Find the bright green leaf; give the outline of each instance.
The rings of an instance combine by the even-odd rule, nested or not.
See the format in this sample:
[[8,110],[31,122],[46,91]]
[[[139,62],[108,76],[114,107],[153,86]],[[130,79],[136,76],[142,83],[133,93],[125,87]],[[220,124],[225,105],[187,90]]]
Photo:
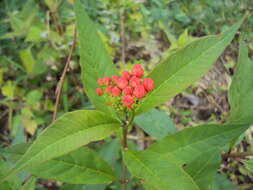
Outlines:
[[[113,172],[109,165],[99,156],[99,154],[92,150],[85,147],[79,149],[63,156],[52,159],[35,166],[27,168],[27,171],[34,175],[38,177],[47,179],[51,179],[64,182],[71,184],[87,184],[108,183],[116,179],[115,178]],[[19,144],[5,150],[2,154],[13,162],[15,162],[21,158],[28,148],[30,144],[26,144],[22,143],[24,144]]]
[[189,175],[173,160],[166,157],[157,153],[145,151],[140,152],[136,151],[125,151],[123,157],[124,155],[124,161],[126,164],[132,175],[142,180],[142,183],[146,184],[156,190],[181,190],[185,189],[190,190],[200,190]]
[[52,123],[49,127],[45,129],[43,133],[38,137],[27,151],[11,170],[8,172],[3,180],[11,176],[16,174],[22,170],[28,167],[39,164],[48,160],[61,156],[70,152],[80,147],[93,141],[100,140],[110,135],[118,129],[120,124],[117,120],[109,117],[105,114],[97,111],[79,110],[81,111],[76,111],[67,113]]
[[8,80],[4,85],[1,90],[3,95],[11,99],[13,99],[15,94],[15,88],[16,88],[12,81]]
[[21,59],[24,67],[27,73],[28,74],[32,74],[34,68],[35,62],[34,58],[31,52],[31,49],[29,48],[24,50],[21,50],[19,53]]
[[109,106],[108,106],[103,96],[99,96],[95,93],[95,89],[98,87],[97,83],[97,79],[106,76],[111,76],[116,74],[116,69],[112,62],[111,58],[106,51],[105,47],[100,38],[98,34],[95,26],[89,18],[85,12],[85,10],[80,1],[81,0],[75,0],[75,8],[77,24],[79,41],[80,59],[80,63],[82,71],[82,78],[83,84],[86,90],[86,92],[89,97],[91,101],[96,107],[99,110],[103,111],[107,113],[113,113]]
[[144,113],[136,117],[135,118],[134,122],[147,133],[151,136],[153,137],[160,138],[167,136],[169,134],[176,132],[176,129],[173,123],[166,114],[165,112],[160,111],[156,109],[152,109],[151,111]]
[[248,54],[248,49],[245,43],[246,42],[241,41],[240,44],[240,50],[238,63],[236,69],[235,75],[233,77],[232,83],[229,92],[229,102],[231,106],[230,118],[231,122],[253,122],[253,73],[253,62],[249,59]]
[[166,101],[182,91],[199,79],[208,71],[216,60],[233,38],[236,32],[241,25],[242,21],[240,21],[230,28],[228,32],[215,36],[210,36],[202,38],[195,40],[187,45],[183,48],[179,49],[170,55],[160,64],[147,76],[153,79],[155,85],[155,89],[144,98],[141,103],[136,112],[139,113],[144,112]]

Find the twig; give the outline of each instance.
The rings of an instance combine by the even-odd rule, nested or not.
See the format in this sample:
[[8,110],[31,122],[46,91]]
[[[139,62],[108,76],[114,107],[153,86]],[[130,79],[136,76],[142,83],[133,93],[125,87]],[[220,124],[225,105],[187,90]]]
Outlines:
[[125,20],[124,13],[124,8],[120,14],[120,31],[121,47],[121,61],[125,67],[125,53],[126,49],[125,34],[125,29],[124,18]]
[[138,136],[128,135],[127,138],[133,140],[138,140],[136,141],[140,140],[149,141],[154,141],[159,140],[157,138],[149,137],[142,137]]
[[238,152],[226,153],[222,152],[224,153],[221,153],[221,155],[223,159],[232,158],[244,158],[248,156],[253,156],[253,152]]
[[53,116],[53,120],[57,119],[56,118],[58,108],[60,97],[62,90],[62,89],[64,82],[65,77],[69,66],[70,62],[73,52],[74,49],[76,44],[76,37],[77,33],[76,28],[75,26],[74,32],[74,36],[72,45],[70,49],[70,50],[65,66],[59,82],[58,82],[55,93],[56,95],[56,100],[54,110]]

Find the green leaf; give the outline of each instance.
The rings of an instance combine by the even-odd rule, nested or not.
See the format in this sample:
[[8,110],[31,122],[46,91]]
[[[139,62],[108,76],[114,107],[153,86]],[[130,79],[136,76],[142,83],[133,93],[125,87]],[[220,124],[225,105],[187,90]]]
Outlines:
[[85,12],[84,8],[79,0],[75,0],[75,8],[77,24],[79,41],[80,59],[80,63],[82,71],[82,81],[85,88],[87,94],[91,101],[96,107],[99,110],[109,113],[113,114],[112,110],[106,103],[105,98],[96,94],[95,90],[98,86],[97,79],[106,76],[111,76],[117,74],[115,66],[114,66],[110,57],[106,51],[105,47],[98,34],[95,26],[89,18]]
[[213,181],[212,186],[210,189],[211,190],[236,190],[237,188],[224,176],[220,174],[216,174]]
[[176,161],[164,156],[157,153],[145,151],[140,152],[136,151],[125,151],[123,157],[126,164],[132,175],[138,178],[142,179],[142,183],[146,184],[156,190],[180,190],[184,189],[191,190],[200,190],[189,175],[176,163]]
[[[17,190],[21,189],[21,186],[19,181],[18,178],[11,178],[13,179],[8,179],[8,180],[2,183],[0,183],[0,189],[3,190]],[[0,161],[0,178],[2,178],[9,169],[10,167],[8,163],[6,162]]]
[[253,73],[253,62],[249,59],[248,54],[248,49],[245,43],[246,42],[241,41],[240,44],[240,50],[238,63],[236,67],[236,71],[231,84],[229,92],[229,101],[231,108],[230,114],[230,118],[231,122],[253,122]]
[[32,177],[26,182],[27,183],[23,185],[22,190],[35,190],[37,178],[33,177]]
[[24,50],[21,50],[19,53],[21,59],[24,67],[27,73],[28,74],[32,74],[34,69],[35,63],[35,61],[30,48]]
[[214,177],[214,176],[220,165],[221,160],[220,157],[220,152],[221,152],[220,148],[209,148],[209,149],[202,151],[201,154],[192,161],[186,164],[184,168],[185,171],[190,175],[201,190],[210,190],[211,182]]
[[205,125],[200,125],[196,127],[188,128],[185,129],[176,133],[163,138],[163,139],[153,144],[149,149],[151,151],[157,152],[157,153],[174,155],[175,157],[183,163],[189,163],[199,156],[205,151],[212,148],[217,148],[225,146],[228,143],[234,138],[239,136],[241,134],[248,128],[249,124],[226,124],[222,125],[218,124],[207,124]]
[[[79,149],[63,156],[52,159],[35,166],[26,168],[28,169],[26,170],[35,176],[42,178],[51,179],[64,182],[71,184],[89,184],[108,183],[116,179],[112,170],[108,164],[100,157],[98,153],[90,149],[83,147]],[[29,144],[23,144],[19,144],[5,150],[3,154],[13,162],[19,160],[29,147]]]
[[170,55],[150,73],[147,77],[154,79],[155,89],[144,98],[139,106],[136,111],[136,113],[141,113],[146,111],[166,101],[182,91],[199,79],[208,71],[219,56],[224,50],[226,46],[230,43],[241,24],[242,20],[229,29],[229,32],[224,33],[220,35],[214,36],[210,36],[202,38],[195,40],[187,45],[183,48],[179,49]]
[[35,141],[27,151],[11,170],[6,174],[5,178],[1,178],[2,181],[11,176],[16,174],[22,170],[28,167],[39,164],[48,160],[61,156],[70,152],[80,147],[93,141],[100,140],[110,135],[118,129],[121,124],[116,120],[107,116],[106,114],[96,111],[81,110],[67,113],[55,121],[47,128],[44,131]]
[[160,138],[167,136],[169,134],[176,132],[176,129],[173,123],[166,114],[165,112],[157,110],[158,109],[152,109],[151,111],[144,113],[136,117],[135,116],[134,122],[140,127],[148,134],[153,137]]

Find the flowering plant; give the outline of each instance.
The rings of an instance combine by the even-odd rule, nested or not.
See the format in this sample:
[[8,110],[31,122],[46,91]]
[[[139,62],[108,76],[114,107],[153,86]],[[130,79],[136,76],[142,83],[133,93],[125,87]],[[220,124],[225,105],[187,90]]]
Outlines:
[[[253,104],[252,74],[253,66],[248,57],[247,45],[241,40],[240,44],[240,54],[237,70],[229,91],[229,102],[232,107],[226,124],[204,124],[176,132],[168,128],[174,127],[166,124],[161,132],[162,124],[161,113],[154,108],[181,92],[200,78],[207,72],[218,57],[230,43],[242,23],[243,19],[221,34],[216,36],[209,36],[193,40],[183,48],[177,49],[170,54],[144,78],[144,70],[140,64],[133,65],[132,71],[123,71],[119,77],[117,71],[100,38],[94,25],[84,11],[80,0],[75,0],[75,8],[79,39],[80,57],[80,62],[82,70],[82,81],[85,87],[87,95],[95,106],[96,110],[79,110],[67,113],[60,117],[44,130],[32,144],[22,144],[6,149],[3,154],[6,161],[14,162],[14,166],[8,169],[4,169],[0,177],[3,185],[8,185],[13,177],[23,170],[28,171],[33,177],[51,179],[72,184],[104,184],[104,190],[107,184],[113,184],[113,188],[125,190],[129,187],[136,189],[130,182],[136,179],[138,184],[142,184],[146,190],[212,190],[219,162],[220,153],[235,144],[235,140],[253,123],[252,105],[249,109],[249,104]],[[148,135],[157,137],[157,141],[145,150],[142,151],[128,147],[128,134],[138,120],[143,121],[148,118],[149,127],[139,125]],[[118,145],[118,138],[121,142],[121,149],[116,149],[115,144],[104,152],[110,152],[115,149],[121,153],[120,159],[122,168],[120,177],[116,172],[118,168],[117,156],[110,158],[106,154],[101,155],[92,149],[84,146],[97,141],[107,138],[107,143],[112,135],[112,140]],[[165,120],[169,118],[165,115]]]

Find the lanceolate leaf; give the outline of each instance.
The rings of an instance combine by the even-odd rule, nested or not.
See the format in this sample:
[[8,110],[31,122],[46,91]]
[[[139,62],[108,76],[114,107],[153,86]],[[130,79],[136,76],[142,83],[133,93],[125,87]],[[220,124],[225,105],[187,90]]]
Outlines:
[[6,176],[7,177],[11,176],[26,168],[43,162],[63,155],[68,153],[90,142],[100,140],[112,134],[119,126],[119,122],[114,119],[109,117],[103,113],[96,111],[81,110],[83,111],[76,111],[68,113],[64,115],[51,124],[35,141],[29,148],[27,151]]
[[80,1],[81,0],[75,0],[75,10],[77,23],[79,42],[80,57],[80,61],[82,72],[82,80],[84,87],[85,85],[86,92],[89,97],[91,101],[96,107],[97,109],[108,113],[110,107],[106,105],[105,99],[101,96],[97,96],[95,90],[98,86],[96,81],[99,77],[110,76],[116,74],[116,69],[112,62],[111,58],[107,53],[105,47],[98,34],[95,26],[89,18],[85,11],[85,10]]
[[37,179],[35,177],[31,177],[23,186],[21,190],[35,190],[36,184]]
[[253,68],[253,62],[249,59],[248,54],[248,49],[245,43],[246,42],[241,41],[240,44],[240,53],[238,63],[236,69],[229,92],[229,102],[231,107],[230,118],[231,122],[245,122],[245,121],[249,122],[253,122]]
[[[0,183],[0,189],[3,190],[17,190],[21,189],[21,184],[18,180],[18,178],[11,178],[13,179],[8,179],[8,180],[2,183]],[[9,163],[0,161],[0,177],[3,177],[7,171],[8,171],[10,166],[9,167]]]
[[[81,147],[81,148],[77,150],[63,156],[52,159],[35,166],[27,168],[27,171],[36,176],[42,178],[51,179],[64,182],[71,184],[90,184],[107,183],[113,181],[115,177],[112,170],[108,164],[94,151],[85,147]],[[13,161],[18,160],[25,153],[29,146],[28,144],[18,144],[4,151],[4,155],[8,158]]]
[[242,22],[242,20],[229,29],[229,32],[220,35],[214,36],[210,36],[202,38],[195,40],[183,48],[178,50],[173,53],[152,71],[148,76],[154,80],[155,85],[155,89],[145,97],[140,105],[137,109],[136,113],[140,113],[148,110],[164,102],[173,97],[177,94],[181,92],[190,85],[199,79],[210,69],[212,65],[223,51],[225,48],[231,41]]
[[179,159],[183,163],[188,163],[192,161],[199,156],[205,151],[211,148],[220,148],[224,146],[228,143],[234,138],[239,136],[241,134],[247,129],[249,125],[238,125],[228,124],[226,125],[213,124],[201,125],[196,127],[188,128],[176,133],[163,138],[163,139],[153,144],[148,150],[156,152],[163,154],[172,154]]
[[211,182],[215,175],[217,170],[219,167],[221,159],[220,158],[220,154],[221,150],[218,148],[211,148],[204,151],[197,157],[192,161],[186,164],[184,168],[185,171],[190,175],[201,190],[210,190]]
[[189,175],[173,160],[159,154],[153,152],[145,151],[141,152],[133,151],[125,151],[124,154],[124,160],[128,168],[133,176],[140,178],[145,185],[148,189],[161,190],[181,190],[185,189],[190,190],[200,190]]

